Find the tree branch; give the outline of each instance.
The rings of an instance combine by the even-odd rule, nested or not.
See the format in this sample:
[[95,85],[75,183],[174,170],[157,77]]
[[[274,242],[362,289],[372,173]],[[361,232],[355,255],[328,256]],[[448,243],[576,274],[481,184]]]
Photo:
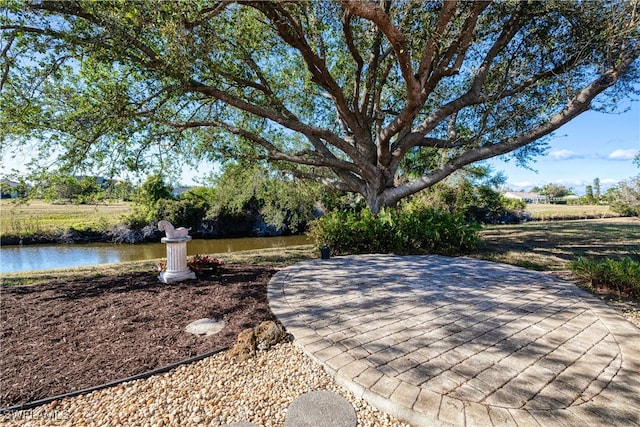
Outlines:
[[422,87],[425,83],[432,70],[434,61],[437,55],[438,47],[442,40],[443,36],[448,24],[455,15],[457,4],[457,0],[453,0],[443,2],[442,7],[435,26],[435,30],[433,34],[428,40],[425,45],[424,52],[421,59],[417,74]]
[[406,38],[393,23],[391,17],[380,7],[376,3],[362,2],[355,0],[342,0],[343,7],[352,13],[374,22],[390,43],[393,48],[407,91],[406,105],[400,114],[384,129],[377,136],[378,151],[384,144],[388,147],[383,150],[388,150],[389,141],[395,135],[405,126],[412,121],[420,106],[420,85],[413,72],[410,53]]
[[266,77],[260,68],[249,54],[246,59],[246,62],[249,66],[254,72],[260,81],[263,88],[264,88],[264,92],[271,101],[281,112],[286,117],[290,119],[298,121],[298,117],[286,107],[280,98],[278,98],[272,89]]
[[328,70],[324,59],[318,56],[307,42],[304,32],[300,25],[295,18],[291,16],[285,8],[284,3],[257,2],[250,5],[261,11],[275,26],[282,39],[288,44],[300,52],[311,74],[312,80],[314,82],[326,90],[331,95],[338,110],[343,119],[355,133],[359,133],[359,127],[355,116],[350,109],[343,92]]
[[[467,51],[471,45],[476,24],[479,17],[482,13],[492,2],[486,1],[476,1],[470,14],[465,21],[457,39],[450,44],[449,48],[438,63],[437,70],[438,79],[444,76],[450,76],[458,73],[466,56]],[[457,52],[456,60],[451,68],[449,65],[451,60]]]
[[[53,1],[51,2],[33,3],[29,6],[35,10],[41,10],[52,13],[60,13],[82,18],[98,26],[105,30],[110,29],[114,29],[130,44],[135,47],[147,57],[150,61],[150,65],[157,64],[160,58],[159,54],[142,42],[138,35],[130,33],[119,25],[117,21],[103,17],[99,17],[76,5],[65,2],[57,2]],[[91,40],[85,40],[85,43],[90,42],[95,42],[97,37]],[[65,33],[65,37],[61,38],[63,40],[69,36]],[[134,58],[140,61],[140,58]]]
[[478,161],[485,160],[493,157],[511,152],[543,137],[556,130],[590,108],[591,101],[598,95],[615,83],[623,72],[633,63],[636,58],[629,58],[617,68],[604,73],[597,79],[583,89],[568,103],[564,109],[555,115],[547,122],[517,136],[511,137],[494,144],[474,148],[463,153],[445,164],[440,170],[407,183],[399,187],[386,189],[381,197],[387,201],[397,200],[422,190],[440,181],[462,167]]
[[11,34],[11,35],[7,41],[6,45],[0,54],[0,58],[5,58],[4,65],[4,69],[2,74],[2,78],[0,80],[0,94],[4,86],[8,77],[10,70],[10,62],[8,52],[16,38],[15,34]]
[[190,30],[205,23],[221,13],[228,5],[233,3],[236,1],[225,1],[227,0],[218,2],[214,7],[203,8],[199,13],[202,17],[194,21],[190,21],[185,17],[183,20],[185,29]]
[[352,108],[356,111],[358,110],[358,102],[360,95],[360,86],[362,71],[364,65],[364,61],[357,49],[354,42],[351,27],[352,16],[350,12],[345,10],[343,14],[342,23],[344,36],[347,47],[352,57],[356,64],[356,73],[355,73],[352,104]]
[[412,93],[418,90],[418,84],[414,76],[412,68],[410,53],[405,35],[400,32],[396,27],[387,12],[375,3],[356,0],[342,0],[341,3],[346,10],[353,14],[372,21],[385,36],[392,46],[395,52],[401,72],[409,93]]
[[[311,166],[327,167],[349,171],[355,173],[359,171],[356,165],[338,159],[334,156],[330,157],[316,152],[303,152],[296,154],[290,154],[282,151],[269,141],[253,133],[219,120],[206,120],[204,121],[172,122],[165,122],[166,125],[176,128],[184,129],[206,127],[218,127],[224,129],[230,133],[240,136],[256,143],[266,149],[269,153],[269,159],[282,161]],[[310,155],[314,157],[305,157],[304,154]]]
[[215,87],[204,84],[195,80],[191,80],[189,85],[186,89],[190,91],[202,93],[213,97],[241,110],[263,117],[290,129],[301,133],[308,137],[317,137],[328,141],[328,142],[344,152],[351,158],[356,158],[354,147],[332,133],[329,130],[304,124],[300,121],[283,116],[270,109],[264,107],[249,103]]
[[402,158],[417,140],[413,135],[414,133],[425,135],[434,129],[442,120],[465,107],[478,104],[481,90],[490,69],[491,64],[495,58],[516,34],[520,27],[518,22],[524,11],[526,4],[520,1],[502,32],[488,51],[483,60],[470,86],[469,90],[458,98],[442,106],[417,126],[411,136],[395,142],[391,149],[395,158]]

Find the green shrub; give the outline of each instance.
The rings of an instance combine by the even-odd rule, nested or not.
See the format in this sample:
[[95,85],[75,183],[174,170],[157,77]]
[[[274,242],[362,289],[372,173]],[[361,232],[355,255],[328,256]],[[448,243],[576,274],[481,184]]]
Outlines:
[[193,199],[182,199],[176,200],[164,199],[157,202],[156,208],[155,219],[160,220],[166,220],[175,225],[176,227],[181,226],[197,230],[206,214],[208,207],[206,202]]
[[611,209],[622,216],[640,216],[640,176],[623,181],[616,186],[607,191],[607,196]]
[[201,187],[191,188],[175,198],[171,192],[170,187],[164,185],[160,177],[156,176],[148,178],[138,196],[136,205],[130,214],[123,218],[125,225],[134,230],[140,230],[147,226],[155,224],[161,220],[166,220],[177,226],[191,228],[196,231],[206,216],[209,209],[212,196],[212,190]]
[[570,268],[577,276],[590,281],[593,287],[615,290],[619,293],[626,293],[633,297],[640,297],[640,254],[623,257],[617,260],[608,258],[599,260],[598,259],[580,258],[576,261],[570,264]]
[[328,213],[311,224],[310,234],[318,246],[329,246],[334,255],[349,254],[376,253],[421,254],[435,253],[447,255],[457,255],[471,252],[477,247],[479,226],[465,222],[463,216],[432,210],[416,204],[409,203],[398,209],[383,208],[377,216],[367,209],[358,212],[346,211],[336,211]]
[[308,222],[316,217],[316,203],[319,199],[322,188],[319,184],[308,181],[297,180],[293,176],[280,172],[261,162],[240,161],[240,162],[226,164],[224,172],[212,181],[215,191],[211,200],[211,208],[208,213],[209,218],[242,215],[246,212],[255,211],[267,226],[273,229],[295,233],[305,230]]
[[486,224],[492,223],[511,222],[517,215],[516,211],[522,210],[526,207],[526,203],[512,199],[507,199],[488,185],[476,185],[465,179],[449,183],[441,182],[419,194],[414,198],[430,208],[448,212],[452,214],[462,214],[466,220]]
[[501,196],[500,198],[502,206],[506,209],[509,210],[522,210],[526,209],[527,205],[525,201],[520,199],[510,198],[506,198],[508,197]]

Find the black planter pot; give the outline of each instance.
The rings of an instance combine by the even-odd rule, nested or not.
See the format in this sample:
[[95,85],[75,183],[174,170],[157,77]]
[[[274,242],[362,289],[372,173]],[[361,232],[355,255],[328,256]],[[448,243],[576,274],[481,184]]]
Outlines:
[[324,246],[320,248],[321,258],[322,259],[329,259],[330,257],[330,249],[328,246]]

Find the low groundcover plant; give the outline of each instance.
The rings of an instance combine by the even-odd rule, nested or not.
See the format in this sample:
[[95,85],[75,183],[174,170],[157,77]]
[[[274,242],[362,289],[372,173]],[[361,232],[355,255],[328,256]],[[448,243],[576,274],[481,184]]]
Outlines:
[[197,254],[191,258],[187,261],[187,266],[193,271],[197,274],[205,270],[217,270],[223,263],[223,261],[213,257],[205,255],[201,255]]
[[[210,271],[215,272],[222,264],[223,266],[223,261],[217,258],[206,255],[195,254],[196,255],[188,259],[187,264],[188,268],[197,274],[199,274],[205,271]],[[161,272],[166,270],[166,261],[163,260],[157,263],[157,269]]]

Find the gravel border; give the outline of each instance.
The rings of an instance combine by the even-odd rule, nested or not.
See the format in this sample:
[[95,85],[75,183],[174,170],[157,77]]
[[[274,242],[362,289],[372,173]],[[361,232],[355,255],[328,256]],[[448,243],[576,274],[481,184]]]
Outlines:
[[181,365],[193,363],[214,355],[224,351],[228,351],[229,347],[223,347],[204,354],[199,355],[188,359],[177,362],[155,369],[125,378],[116,380],[106,383],[84,389],[74,391],[67,393],[25,403],[21,405],[16,405],[0,409],[0,415],[16,411],[26,411],[55,401],[74,397],[115,386],[124,383],[144,379],[170,371]]
[[171,425],[196,426],[204,425],[221,426],[235,422],[249,422],[266,427],[284,425],[287,409],[295,398],[307,392],[325,390],[339,394],[350,402],[356,411],[359,426],[405,427],[409,426],[373,407],[363,400],[356,398],[336,383],[322,367],[307,357],[292,343],[282,343],[266,352],[259,352],[255,358],[242,362],[235,362],[226,351],[187,365],[182,365],[166,373],[124,383],[75,397],[61,399],[33,409],[8,413],[0,415],[0,423],[22,426],[100,425],[153,426]]

